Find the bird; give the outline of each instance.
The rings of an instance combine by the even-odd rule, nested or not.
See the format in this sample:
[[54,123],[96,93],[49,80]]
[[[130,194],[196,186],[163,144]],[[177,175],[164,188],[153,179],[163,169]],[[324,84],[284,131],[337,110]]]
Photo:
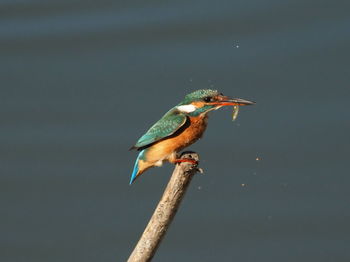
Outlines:
[[172,108],[143,135],[138,140],[129,150],[136,149],[139,153],[135,162],[129,184],[131,185],[138,177],[151,167],[160,166],[165,162],[169,162],[174,164],[182,162],[189,162],[196,165],[195,160],[191,159],[180,159],[177,154],[185,148],[194,143],[201,138],[207,126],[208,116],[209,112],[220,108],[224,106],[236,106],[253,105],[255,102],[237,98],[231,98],[220,93],[216,90],[206,89],[201,89],[186,95],[184,99],[179,104]]

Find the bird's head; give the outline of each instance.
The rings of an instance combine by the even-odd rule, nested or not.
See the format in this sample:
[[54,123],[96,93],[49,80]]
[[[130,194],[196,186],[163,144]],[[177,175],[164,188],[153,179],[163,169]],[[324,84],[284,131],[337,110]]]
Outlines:
[[223,106],[237,106],[252,105],[256,103],[254,102],[237,98],[230,98],[215,90],[205,89],[201,90],[198,90],[186,95],[184,99],[177,107],[178,110],[191,116],[197,116],[201,114],[206,113],[212,110],[215,110]]

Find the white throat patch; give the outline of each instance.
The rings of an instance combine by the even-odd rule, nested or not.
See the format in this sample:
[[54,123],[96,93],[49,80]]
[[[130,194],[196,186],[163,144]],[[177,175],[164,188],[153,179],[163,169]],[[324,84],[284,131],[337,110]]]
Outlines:
[[177,107],[178,110],[185,113],[190,113],[196,110],[197,109],[194,105],[190,104],[186,105],[182,105]]

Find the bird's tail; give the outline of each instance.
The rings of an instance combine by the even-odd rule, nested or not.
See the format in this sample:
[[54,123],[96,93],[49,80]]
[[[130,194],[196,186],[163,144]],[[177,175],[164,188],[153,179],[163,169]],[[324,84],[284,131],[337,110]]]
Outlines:
[[143,155],[144,151],[143,149],[139,154],[135,162],[132,174],[130,180],[129,184],[131,185],[135,180],[142,172],[140,169],[139,165],[140,159]]

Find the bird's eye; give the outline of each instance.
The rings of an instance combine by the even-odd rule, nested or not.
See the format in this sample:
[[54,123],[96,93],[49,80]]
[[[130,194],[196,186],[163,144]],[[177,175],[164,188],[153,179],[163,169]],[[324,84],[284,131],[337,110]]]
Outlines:
[[206,97],[203,99],[205,102],[209,102],[212,101],[212,98],[210,97]]

